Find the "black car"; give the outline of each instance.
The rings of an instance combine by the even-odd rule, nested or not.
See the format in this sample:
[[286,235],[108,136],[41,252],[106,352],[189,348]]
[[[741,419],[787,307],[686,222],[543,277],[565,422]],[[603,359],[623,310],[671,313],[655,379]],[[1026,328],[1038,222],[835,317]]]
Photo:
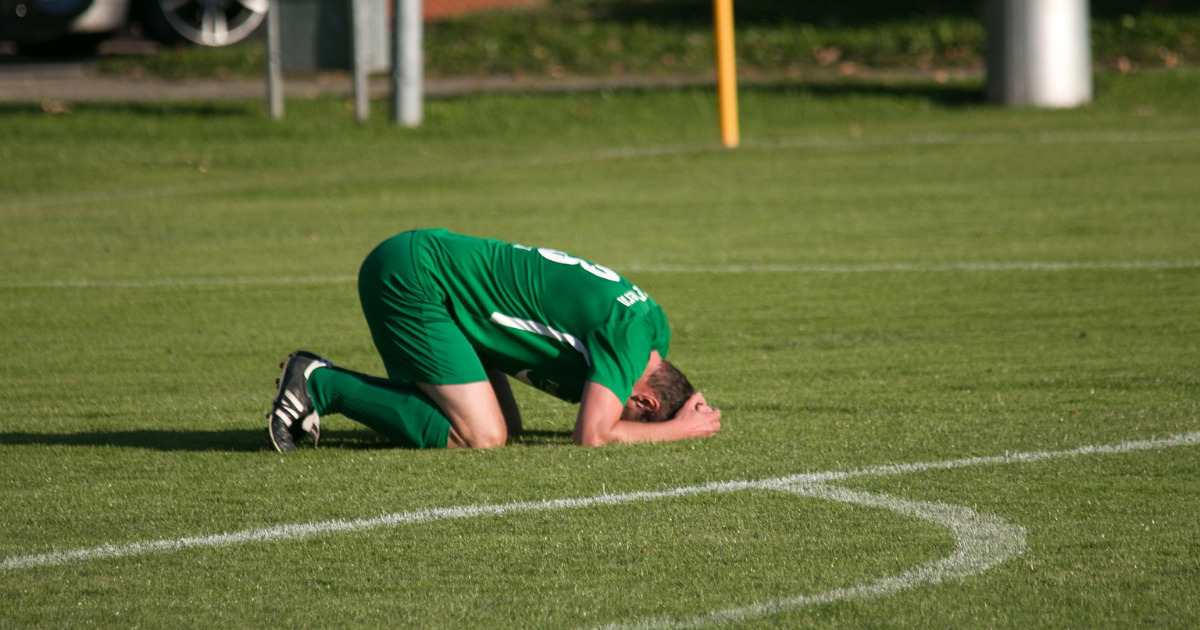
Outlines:
[[223,46],[243,41],[259,28],[266,15],[268,0],[0,0],[0,41],[14,42],[26,53],[73,53],[93,50],[99,43],[132,23],[140,24],[145,34],[163,43],[189,43],[210,46]]

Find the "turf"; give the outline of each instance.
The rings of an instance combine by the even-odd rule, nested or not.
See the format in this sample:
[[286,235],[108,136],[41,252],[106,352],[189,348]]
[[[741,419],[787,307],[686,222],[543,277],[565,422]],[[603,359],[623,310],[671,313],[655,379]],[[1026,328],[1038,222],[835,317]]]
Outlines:
[[[1003,110],[980,102],[977,84],[783,84],[742,93],[743,148],[719,148],[713,95],[704,90],[477,96],[431,101],[423,128],[398,130],[378,116],[359,126],[341,101],[291,101],[285,121],[270,121],[259,103],[78,105],[66,116],[12,104],[0,112],[0,451],[0,627],[155,626],[579,627],[674,620],[733,627],[1194,627],[1200,624],[1200,463],[1195,444],[857,477],[838,484],[891,499],[963,506],[1023,529],[1024,552],[970,575],[806,606],[779,603],[878,582],[955,553],[952,530],[897,511],[758,488],[429,520],[352,531],[25,566],[12,563],[30,556],[409,513],[656,492],[721,482],[1160,439],[1198,432],[1200,269],[1198,74],[1175,72],[1099,76],[1096,104],[1074,111]],[[582,449],[569,444],[573,407],[518,388],[529,433],[489,452],[405,452],[342,417],[325,418],[322,448],[281,456],[270,449],[262,421],[282,355],[303,346],[356,370],[380,372],[354,297],[353,274],[373,244],[402,229],[434,225],[571,251],[624,272],[665,305],[675,331],[671,356],[725,414],[721,433],[704,441]]]

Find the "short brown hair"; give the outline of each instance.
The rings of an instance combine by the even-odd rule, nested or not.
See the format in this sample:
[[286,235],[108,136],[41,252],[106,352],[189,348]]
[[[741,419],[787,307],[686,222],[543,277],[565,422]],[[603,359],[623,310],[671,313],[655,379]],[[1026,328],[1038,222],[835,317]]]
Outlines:
[[661,422],[672,418],[678,413],[685,403],[696,391],[683,373],[678,370],[674,365],[664,360],[653,373],[648,376],[646,384],[654,393],[658,399],[659,405],[657,409],[651,412],[646,412],[641,419],[648,422]]

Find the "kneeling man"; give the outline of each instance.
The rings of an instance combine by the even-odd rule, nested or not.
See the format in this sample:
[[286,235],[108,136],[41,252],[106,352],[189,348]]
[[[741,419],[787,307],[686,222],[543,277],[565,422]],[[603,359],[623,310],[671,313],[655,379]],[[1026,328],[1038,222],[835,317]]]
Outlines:
[[317,355],[297,350],[284,361],[278,393],[268,417],[272,445],[281,452],[293,451],[306,434],[317,444],[321,416],[338,412],[375,430],[403,446],[413,448],[487,448],[501,445],[521,431],[521,419],[507,379],[508,375],[566,401],[581,403],[572,436],[577,444],[600,445],[612,442],[662,441],[711,436],[720,429],[720,415],[666,358],[671,337],[667,319],[660,306],[638,287],[610,269],[555,250],[460,235],[441,229],[407,231],[383,242],[366,259],[359,272],[358,289],[364,315],[388,375],[383,379],[341,369]]

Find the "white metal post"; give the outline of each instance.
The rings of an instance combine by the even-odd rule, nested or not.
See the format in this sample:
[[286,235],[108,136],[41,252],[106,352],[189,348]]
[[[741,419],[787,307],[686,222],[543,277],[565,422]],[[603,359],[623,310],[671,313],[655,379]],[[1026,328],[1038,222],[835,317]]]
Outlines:
[[393,93],[392,114],[394,123],[408,127],[415,127],[421,124],[423,116],[423,29],[422,0],[394,0],[394,25],[392,39],[392,84]]
[[282,119],[284,112],[284,92],[281,65],[280,24],[279,10],[280,0],[269,0],[267,15],[267,92],[270,115],[277,120]]
[[1093,93],[1088,0],[988,0],[986,21],[988,31],[987,88],[989,99],[1011,106],[1074,107],[1091,101]]
[[369,64],[370,58],[368,37],[367,32],[370,15],[368,0],[351,0],[352,68],[356,118],[360,123],[369,120]]

